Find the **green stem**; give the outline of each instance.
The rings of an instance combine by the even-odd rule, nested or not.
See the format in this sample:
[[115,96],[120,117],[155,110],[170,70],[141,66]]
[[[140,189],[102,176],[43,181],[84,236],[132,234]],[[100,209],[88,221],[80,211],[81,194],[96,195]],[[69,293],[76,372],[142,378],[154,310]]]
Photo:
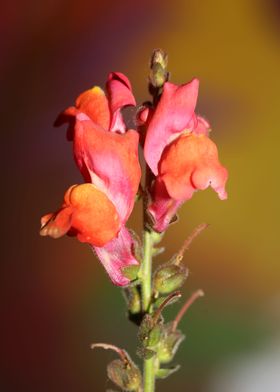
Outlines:
[[153,245],[152,236],[150,232],[146,229],[144,233],[144,255],[142,267],[142,304],[143,312],[148,312],[152,294],[152,251]]
[[[153,244],[152,233],[145,229],[144,236],[144,255],[142,267],[142,304],[143,312],[148,313],[150,309],[150,306],[152,294],[152,252]],[[144,392],[155,392],[155,365],[154,367],[155,357],[145,360],[144,361]]]
[[155,368],[154,364],[155,360],[154,357],[144,361],[144,392],[154,392],[155,390]]
[[[143,314],[151,313],[152,311],[151,305],[152,295],[152,261],[154,240],[153,237],[153,232],[148,229],[147,226],[148,219],[146,209],[145,197],[143,197],[143,206],[144,240],[143,248],[144,254],[141,269],[141,282],[142,310]],[[150,81],[149,85],[150,91],[153,97],[153,106],[156,107],[160,93],[164,84],[168,79],[167,64],[167,55],[162,49],[157,49],[152,53],[150,68]],[[152,357],[152,358],[144,360],[144,392],[155,392],[155,367],[156,357]],[[147,164],[146,166],[145,183],[144,192],[149,190],[153,179],[153,175]]]

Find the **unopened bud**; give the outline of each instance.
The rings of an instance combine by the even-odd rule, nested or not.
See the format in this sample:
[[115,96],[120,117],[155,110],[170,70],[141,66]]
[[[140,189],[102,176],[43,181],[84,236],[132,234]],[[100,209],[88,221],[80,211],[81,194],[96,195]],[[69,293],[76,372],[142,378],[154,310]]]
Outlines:
[[157,353],[159,361],[164,364],[172,361],[175,355],[180,344],[184,339],[185,337],[179,330],[173,331],[168,327],[165,332],[165,336],[164,337],[161,341],[159,345]]
[[159,88],[163,86],[163,85],[168,79],[167,65],[168,57],[167,55],[163,50],[159,49],[155,49],[152,55],[151,60],[151,64],[150,81],[152,85],[156,88]]
[[136,391],[140,388],[141,382],[141,373],[138,368],[131,360],[127,363],[120,359],[116,359],[111,362],[107,367],[107,372],[109,379],[113,382],[124,391]]
[[182,287],[188,275],[188,269],[183,265],[168,264],[170,265],[163,265],[158,268],[155,273],[153,281],[154,286],[154,290],[158,293],[162,295],[166,295]]
[[124,289],[125,298],[127,303],[128,309],[130,314],[137,314],[141,312],[141,299],[139,291],[137,286],[132,286]]
[[166,54],[162,49],[158,48],[153,51],[151,59],[151,69],[155,63],[156,64],[162,65],[160,66],[164,69],[166,69],[167,68],[168,60],[167,52]]
[[142,346],[147,348],[151,347],[155,347],[159,342],[161,337],[161,325],[157,323],[155,323],[153,317],[150,315],[146,315],[142,321],[138,333],[138,337],[140,341]]

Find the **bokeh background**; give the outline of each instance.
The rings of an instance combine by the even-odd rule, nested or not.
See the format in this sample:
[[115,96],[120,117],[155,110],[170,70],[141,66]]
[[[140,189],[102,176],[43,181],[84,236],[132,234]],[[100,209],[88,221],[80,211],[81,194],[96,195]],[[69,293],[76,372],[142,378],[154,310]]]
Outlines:
[[[52,0],[46,1],[20,0],[1,3],[0,23],[2,116],[1,121],[2,194],[1,298],[1,392],[104,391],[111,386],[106,376],[105,365],[116,355],[106,351],[90,351],[90,342],[107,341],[128,349],[135,359],[135,327],[126,321],[124,301],[119,289],[111,285],[101,266],[87,247],[70,238],[64,238],[59,241],[38,237],[40,215],[57,209],[66,187],[82,180],[72,160],[71,145],[65,138],[65,130],[52,128],[52,123],[60,111],[71,104],[79,93],[95,84],[103,86],[110,70],[122,71],[129,76],[139,103],[147,99],[147,78],[149,57],[154,47],[160,47],[168,52],[172,82],[183,83],[196,76],[201,80],[198,112],[210,120],[213,129],[212,136],[219,147],[221,161],[229,168],[228,201],[222,203],[211,190],[198,193],[180,211],[180,222],[170,228],[165,238],[166,252],[155,263],[169,259],[196,225],[205,221],[211,225],[193,244],[184,259],[191,272],[184,290],[185,298],[196,288],[203,288],[207,295],[187,313],[180,327],[188,335],[175,360],[182,366],[180,371],[165,381],[158,382],[159,391],[223,392],[280,391],[280,340],[279,177],[280,5],[278,0],[197,1],[193,0],[153,1],[137,1]],[[139,203],[129,225],[141,233],[141,207]],[[171,318],[174,313],[168,309],[165,316]]]

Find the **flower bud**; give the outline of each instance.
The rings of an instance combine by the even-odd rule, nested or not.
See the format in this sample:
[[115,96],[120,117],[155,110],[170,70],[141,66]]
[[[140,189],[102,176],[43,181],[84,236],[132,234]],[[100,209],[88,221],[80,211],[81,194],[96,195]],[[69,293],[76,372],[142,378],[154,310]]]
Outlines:
[[146,315],[143,320],[140,326],[138,333],[138,337],[143,347],[147,348],[154,347],[159,343],[161,336],[162,326],[159,324],[154,322],[153,317],[150,315]]
[[131,360],[127,363],[120,359],[116,359],[111,362],[107,367],[107,372],[109,379],[113,382],[124,391],[137,391],[142,383],[140,370],[138,368]]
[[179,289],[184,283],[188,275],[188,270],[184,265],[166,264],[159,267],[155,272],[153,282],[155,291],[162,295],[166,295],[174,291]]
[[185,337],[179,330],[173,331],[169,328],[167,328],[165,337],[162,339],[159,345],[157,353],[160,363],[168,363],[172,361],[175,355],[180,344],[184,339]]
[[168,57],[166,53],[161,49],[155,49],[153,52],[151,60],[151,66],[156,63],[160,64],[163,67],[161,68],[165,68],[167,67]]
[[167,64],[168,59],[167,55],[164,51],[160,49],[156,49],[153,53],[151,59],[151,64],[150,81],[153,87],[158,88],[162,87],[164,84],[168,79]]
[[139,291],[137,287],[138,286],[132,286],[124,289],[125,298],[127,303],[127,308],[128,306],[129,313],[134,315],[140,313],[141,311],[141,299]]

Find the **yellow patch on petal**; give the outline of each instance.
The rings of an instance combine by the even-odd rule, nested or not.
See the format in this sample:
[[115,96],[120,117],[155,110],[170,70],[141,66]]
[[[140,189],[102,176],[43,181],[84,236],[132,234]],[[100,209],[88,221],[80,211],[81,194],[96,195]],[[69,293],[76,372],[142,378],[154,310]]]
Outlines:
[[107,98],[103,90],[100,87],[96,86],[81,93],[76,100],[76,108],[87,115],[92,121],[107,130],[109,126],[110,120],[110,112]]

